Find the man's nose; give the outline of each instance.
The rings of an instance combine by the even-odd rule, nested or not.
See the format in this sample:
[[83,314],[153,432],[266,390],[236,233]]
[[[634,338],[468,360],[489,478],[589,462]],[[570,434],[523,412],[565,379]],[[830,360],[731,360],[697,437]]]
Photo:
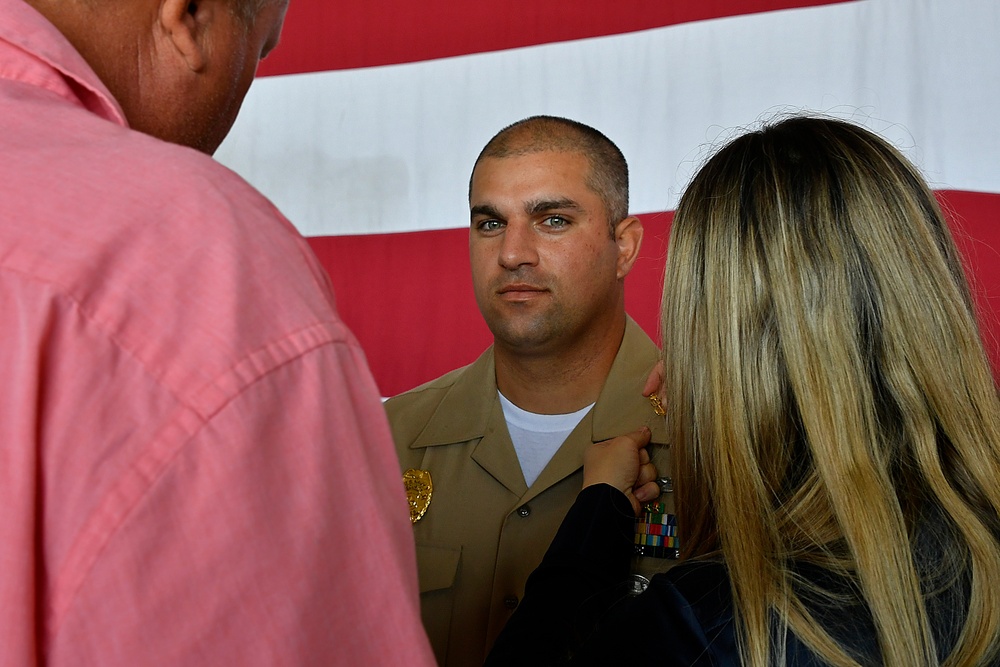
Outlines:
[[538,258],[535,243],[535,235],[529,223],[522,223],[508,222],[503,235],[498,260],[499,264],[509,270],[515,270],[521,266],[537,264]]

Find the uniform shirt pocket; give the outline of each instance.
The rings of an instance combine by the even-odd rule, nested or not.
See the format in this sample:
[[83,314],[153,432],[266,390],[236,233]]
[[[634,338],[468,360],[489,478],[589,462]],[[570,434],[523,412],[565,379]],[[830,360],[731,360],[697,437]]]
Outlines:
[[461,557],[461,548],[424,545],[416,544],[419,578],[419,587],[421,594],[444,589],[451,588],[454,583]]

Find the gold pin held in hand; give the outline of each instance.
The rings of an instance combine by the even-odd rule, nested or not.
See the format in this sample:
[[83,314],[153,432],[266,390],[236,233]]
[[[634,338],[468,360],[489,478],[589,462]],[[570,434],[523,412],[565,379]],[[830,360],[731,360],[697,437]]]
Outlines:
[[648,397],[648,398],[654,412],[658,416],[663,417],[666,413],[658,396],[655,392]]
[[430,472],[411,468],[405,471],[402,477],[409,507],[411,524],[414,524],[422,518],[430,504],[433,488]]

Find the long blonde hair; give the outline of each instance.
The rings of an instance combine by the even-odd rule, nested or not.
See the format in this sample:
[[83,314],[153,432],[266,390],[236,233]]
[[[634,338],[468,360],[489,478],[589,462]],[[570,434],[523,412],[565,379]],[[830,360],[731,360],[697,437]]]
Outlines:
[[[730,573],[739,641],[745,663],[759,667],[784,661],[784,634],[790,631],[832,665],[856,665],[857,656],[839,643],[816,615],[844,604],[836,595],[799,576],[804,564],[846,581],[873,619],[882,664],[893,666],[981,664],[998,649],[1000,631],[1000,399],[980,337],[960,260],[938,205],[919,173],[888,143],[867,130],[842,121],[798,117],[784,120],[736,139],[717,152],[696,175],[680,202],[671,233],[662,308],[665,385],[677,465],[677,507],[686,557],[722,556]],[[949,641],[929,622],[928,599],[941,594],[953,610]]]

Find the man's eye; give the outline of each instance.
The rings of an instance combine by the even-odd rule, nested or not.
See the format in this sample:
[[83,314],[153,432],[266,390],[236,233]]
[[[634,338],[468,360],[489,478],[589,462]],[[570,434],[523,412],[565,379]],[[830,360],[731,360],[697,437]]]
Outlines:
[[502,228],[503,224],[501,221],[493,219],[488,219],[477,223],[477,229],[484,232],[489,232],[496,231]]
[[550,216],[543,221],[543,224],[551,228],[559,229],[569,225],[569,220],[561,216]]

